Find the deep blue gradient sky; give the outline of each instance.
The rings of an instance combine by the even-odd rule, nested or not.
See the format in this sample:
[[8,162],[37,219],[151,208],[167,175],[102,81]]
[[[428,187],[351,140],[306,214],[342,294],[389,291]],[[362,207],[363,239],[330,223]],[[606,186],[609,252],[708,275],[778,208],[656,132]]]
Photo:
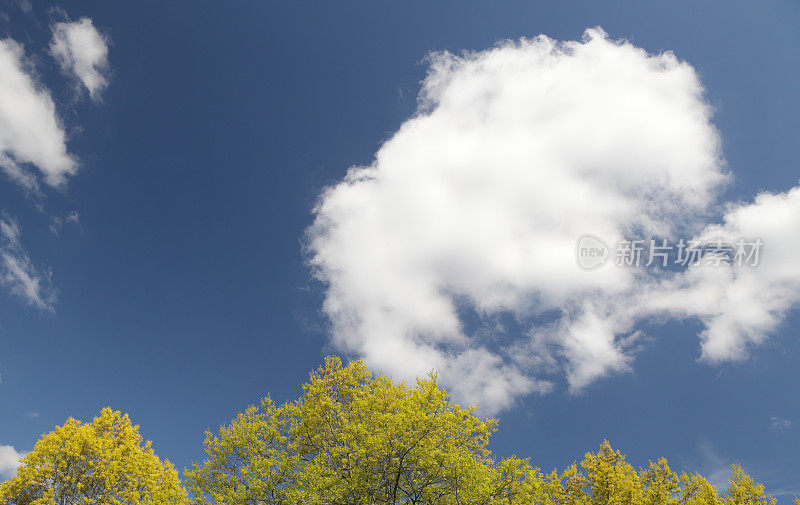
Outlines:
[[[798,183],[800,151],[800,2],[468,2],[464,3],[382,2],[73,2],[58,3],[74,20],[85,15],[110,36],[111,83],[100,104],[77,102],[51,63],[41,56],[40,77],[51,90],[82,166],[64,193],[49,192],[43,214],[10,182],[0,179],[0,209],[18,216],[26,248],[35,262],[50,266],[59,297],[54,314],[42,312],[3,292],[0,298],[0,443],[29,450],[40,435],[71,416],[87,420],[106,405],[130,413],[158,453],[182,468],[202,458],[203,430],[218,426],[267,393],[277,400],[294,399],[307,375],[329,351],[320,287],[311,282],[301,249],[304,230],[312,221],[311,209],[322,188],[339,180],[350,165],[369,162],[382,141],[413,113],[428,50],[486,49],[498,41],[543,33],[561,40],[579,39],[585,28],[600,25],[614,38],[625,38],[653,53],[670,49],[697,69],[713,106],[728,165],[736,177],[726,193],[727,200],[749,199],[760,190],[784,191]],[[740,462],[774,493],[800,492],[800,317],[794,312],[767,345],[756,348],[747,362],[712,367],[699,362],[698,324],[691,322],[649,327],[651,339],[637,356],[633,372],[601,380],[576,397],[561,383],[551,395],[528,397],[504,414],[492,447],[501,454],[528,456],[545,471],[572,462],[607,438],[637,465],[664,455],[678,468],[712,473],[730,462]],[[0,30],[24,44],[28,52],[42,54],[49,40],[49,3],[36,3],[27,15],[9,1],[0,7],[9,17]],[[80,225],[64,227],[58,237],[48,232],[49,215],[78,210]],[[786,429],[771,429],[773,415],[793,422]]]

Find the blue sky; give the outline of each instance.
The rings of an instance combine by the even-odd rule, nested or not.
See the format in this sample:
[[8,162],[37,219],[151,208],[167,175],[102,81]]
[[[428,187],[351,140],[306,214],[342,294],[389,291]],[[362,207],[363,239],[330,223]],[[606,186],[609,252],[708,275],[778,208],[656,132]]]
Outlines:
[[[492,446],[498,453],[528,456],[542,469],[562,468],[607,438],[637,465],[664,456],[676,467],[720,477],[729,463],[739,462],[784,502],[800,489],[800,401],[796,260],[783,258],[782,269],[762,269],[749,286],[714,284],[721,292],[781,293],[760,301],[781,316],[761,334],[734,357],[730,347],[704,354],[699,337],[711,323],[738,315],[670,305],[667,315],[640,310],[632,320],[608,320],[616,339],[636,334],[631,346],[614,339],[600,374],[586,374],[583,348],[557,331],[543,333],[546,349],[525,347],[526,364],[516,363],[507,351],[506,342],[524,343],[580,300],[616,314],[641,292],[607,291],[604,283],[626,282],[612,275],[587,288],[588,273],[576,270],[569,295],[543,283],[542,271],[561,268],[533,259],[541,268],[510,273],[531,282],[492,298],[501,282],[492,270],[465,287],[429,265],[471,265],[459,240],[491,241],[470,221],[468,236],[430,231],[445,242],[432,261],[403,205],[411,204],[404,182],[423,192],[442,182],[426,159],[458,159],[448,138],[429,146],[394,134],[418,111],[418,95],[429,68],[444,59],[426,58],[431,51],[485,51],[501,41],[544,35],[559,41],[581,41],[587,28],[601,26],[606,33],[572,50],[617,55],[626,39],[634,62],[668,51],[691,67],[705,91],[701,99],[691,98],[692,77],[676,67],[675,97],[714,116],[686,124],[686,139],[719,139],[723,163],[705,166],[709,147],[699,143],[687,184],[667,188],[686,218],[697,235],[739,211],[763,211],[763,222],[773,222],[767,203],[753,204],[759,191],[781,196],[798,185],[800,110],[800,5],[795,2],[696,2],[460,3],[268,3],[138,2],[127,5],[105,2],[21,3],[9,0],[0,4],[2,38],[21,44],[27,76],[50,94],[68,155],[22,165],[40,187],[35,191],[5,175],[0,181],[0,213],[18,232],[3,251],[29,261],[47,299],[38,304],[6,280],[0,298],[0,444],[28,451],[40,435],[71,416],[87,420],[106,405],[130,413],[160,454],[182,468],[200,459],[203,430],[218,426],[267,393],[278,400],[295,398],[308,373],[329,353],[366,357],[368,364],[398,376],[434,362],[456,383],[478,384],[481,404],[492,404],[502,424]],[[375,319],[371,327],[330,323],[348,319],[329,306],[334,299],[365,321],[372,312],[365,294],[402,298],[392,279],[370,276],[357,291],[346,291],[372,266],[380,271],[397,269],[420,281],[397,288],[423,292],[429,287],[452,291],[460,328],[454,336],[424,319],[440,299],[393,308],[406,319]],[[108,47],[107,68],[98,62],[99,84],[65,63],[51,47],[59,23],[77,23],[87,17]],[[395,186],[357,186],[365,198],[354,203],[341,182],[350,166],[369,165],[381,175],[403,166]],[[427,105],[458,120],[469,121],[472,105],[447,86]],[[491,56],[480,53],[442,70],[446,82],[471,84]],[[434,354],[465,336],[482,343],[470,346],[502,361],[447,360]],[[685,187],[696,190],[699,178],[729,172],[728,182],[701,187],[712,192],[698,209],[682,199]],[[670,129],[631,139],[631,147],[653,145],[652,159],[674,151]],[[575,78],[552,76],[565,101],[596,88],[563,85],[587,80],[580,65]],[[498,56],[522,67],[543,48],[504,45]],[[427,265],[424,271],[379,251],[396,240]],[[388,340],[395,326],[421,328],[423,347]],[[614,124],[615,113],[572,106],[554,111],[576,121],[601,115]],[[334,203],[360,216],[374,209],[387,219],[374,234]],[[609,99],[625,102],[641,90],[611,79]],[[573,190],[545,179],[525,180],[548,193]],[[581,150],[595,138],[574,136],[556,139]],[[422,160],[419,177],[408,181],[405,159]],[[360,230],[370,243],[355,243],[335,230]],[[527,83],[499,71],[487,77],[507,85]],[[788,255],[799,228],[787,227],[782,245]],[[601,160],[608,165],[628,167],[625,152]],[[322,215],[340,228],[309,228]],[[66,173],[64,185],[48,184],[47,174]],[[430,222],[453,223],[428,206]],[[474,208],[462,203],[456,214],[466,220]],[[491,156],[477,175],[495,174]],[[0,151],[19,157],[5,142],[0,131]],[[325,187],[341,188],[340,192],[320,201]],[[521,188],[512,169],[499,173]],[[505,208],[499,215],[518,218],[517,209]],[[567,335],[582,319],[563,323]],[[488,217],[490,228],[509,224]],[[787,196],[788,222],[796,215]],[[495,161],[505,167],[504,148]],[[551,361],[539,369],[531,360]]]

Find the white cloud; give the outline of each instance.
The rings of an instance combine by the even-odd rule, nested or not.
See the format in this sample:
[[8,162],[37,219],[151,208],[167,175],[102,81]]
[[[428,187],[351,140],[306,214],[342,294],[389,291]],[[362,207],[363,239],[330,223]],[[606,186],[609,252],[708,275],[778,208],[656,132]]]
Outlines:
[[746,359],[748,346],[761,343],[778,328],[788,311],[800,301],[800,261],[796,258],[800,247],[800,186],[785,193],[761,193],[752,204],[733,205],[726,214],[722,224],[708,226],[697,238],[705,240],[723,239],[733,241],[743,238],[751,240],[759,239],[763,242],[757,266],[738,266],[734,263],[724,268],[717,268],[700,265],[659,284],[647,294],[643,312],[663,310],[674,317],[699,317],[706,327],[700,336],[702,341],[702,359],[712,362]]
[[771,479],[765,480],[761,478],[757,479],[760,483],[764,484],[769,495],[775,497],[797,495],[798,484],[793,476],[787,479],[775,478],[774,468],[764,467],[751,467],[720,453],[708,439],[701,439],[697,445],[693,455],[683,457],[683,465],[688,473],[696,473],[703,476],[721,492],[725,492],[733,475],[732,465],[742,466],[745,473],[753,476],[758,475],[766,478],[772,475]]
[[52,40],[50,46],[50,53],[56,59],[64,73],[77,79],[88,91],[92,99],[99,99],[101,92],[108,86],[108,43],[106,38],[96,30],[91,19],[84,17],[74,22],[58,22],[52,28]]
[[[558,42],[543,36],[461,56],[444,53],[430,55],[430,70],[422,86],[419,111],[382,145],[371,166],[351,168],[343,182],[326,190],[315,209],[315,221],[308,231],[309,260],[317,277],[327,285],[324,308],[332,323],[334,345],[395,376],[411,377],[436,367],[458,398],[480,401],[484,413],[510,406],[516,396],[552,387],[541,373],[562,369],[574,391],[607,374],[628,369],[636,335],[633,325],[640,314],[628,306],[632,293],[640,291],[640,274],[631,269],[607,268],[588,273],[575,266],[575,239],[588,231],[612,242],[631,232],[668,236],[700,230],[718,187],[726,180],[719,139],[694,69],[670,53],[651,55],[628,43],[609,40],[600,29],[591,29],[581,42]],[[524,326],[526,335],[506,346],[486,338],[463,314],[472,310],[484,324],[499,314],[509,314]]]
[[17,4],[22,11],[26,13],[30,13],[32,10],[32,5],[29,0],[17,0]]
[[22,46],[10,39],[2,39],[0,43],[0,167],[14,180],[30,191],[38,191],[38,178],[31,168],[35,166],[47,184],[54,187],[62,186],[68,177],[77,170],[77,162],[67,151],[65,134],[56,114],[55,107],[49,92],[38,84],[28,71]]
[[[41,198],[41,183],[60,189],[64,188],[68,178],[76,172],[78,165],[76,158],[68,152],[65,131],[58,117],[50,92],[39,83],[21,45],[10,39],[0,39],[0,169],[29,193]],[[107,68],[107,50],[104,39],[97,33],[90,19],[83,18],[76,23],[57,23],[53,28],[51,51],[65,70],[71,71],[89,90],[93,99],[108,82],[103,74]],[[49,280],[49,272],[35,268],[18,239],[19,228],[16,221],[3,219],[0,247],[0,284],[40,309],[52,310],[56,297]],[[51,218],[50,231],[57,235],[64,223],[79,224],[79,215],[74,211],[65,217],[55,216]]]
[[62,228],[65,224],[69,224],[80,225],[80,218],[78,212],[73,210],[63,217],[59,216],[51,216],[50,225],[49,223],[48,228],[53,235],[59,236]]
[[698,473],[706,477],[709,483],[716,487],[719,490],[725,490],[732,476],[732,466],[736,463],[720,455],[711,442],[707,440],[702,440],[697,447],[698,459],[692,467],[694,472]]
[[777,431],[782,431],[788,429],[792,424],[792,420],[782,418],[778,416],[772,416],[770,420],[770,429]]
[[14,219],[2,218],[0,222],[0,285],[9,290],[11,294],[21,297],[28,303],[40,309],[50,311],[54,310],[57,294],[51,284],[49,271],[41,271],[34,266],[19,240],[20,231],[18,223]]
[[[697,318],[706,326],[700,335],[703,361],[713,364],[745,358],[750,347],[766,340],[800,299],[800,187],[778,194],[762,193],[751,203],[720,206],[716,195],[727,180],[720,140],[694,68],[669,53],[651,55],[629,43],[610,40],[600,29],[589,29],[582,42],[558,42],[545,37],[505,43],[491,50],[455,56],[447,52],[430,55],[430,70],[421,87],[419,111],[382,145],[370,166],[352,167],[343,181],[322,193],[307,235],[308,260],[317,278],[326,285],[324,309],[332,324],[332,344],[340,351],[364,358],[371,366],[398,377],[411,378],[434,368],[459,401],[480,402],[482,412],[492,413],[511,405],[517,396],[550,391],[560,375],[572,391],[577,393],[601,377],[630,370],[643,340],[637,324],[675,318]],[[710,239],[760,239],[764,244],[758,266],[694,266],[682,271],[607,267],[588,272],[576,266],[576,240],[588,232],[612,244],[625,236]],[[510,317],[520,330],[502,330],[501,317]]]
[[8,477],[12,476],[20,465],[20,461],[25,455],[25,453],[18,452],[13,446],[5,445],[0,445],[0,477],[4,476]]
[[[36,78],[33,66],[26,58],[23,47],[13,39],[0,39],[0,169],[12,180],[22,186],[28,195],[33,195],[39,208],[43,212],[41,183],[62,190],[69,177],[75,173],[78,167],[77,159],[68,152],[65,132],[57,114],[51,94]],[[97,33],[90,19],[83,18],[76,23],[57,23],[53,28],[53,37],[50,50],[65,72],[70,72],[88,88],[92,98],[96,99],[107,84],[107,49],[105,39]],[[50,283],[50,270],[34,266],[28,254],[19,241],[19,226],[16,220],[0,217],[0,286],[41,310],[53,311],[57,293]],[[74,211],[65,217],[55,216],[51,218],[50,231],[57,235],[64,223],[79,224],[79,215]],[[19,2],[22,10],[30,10],[30,2]]]

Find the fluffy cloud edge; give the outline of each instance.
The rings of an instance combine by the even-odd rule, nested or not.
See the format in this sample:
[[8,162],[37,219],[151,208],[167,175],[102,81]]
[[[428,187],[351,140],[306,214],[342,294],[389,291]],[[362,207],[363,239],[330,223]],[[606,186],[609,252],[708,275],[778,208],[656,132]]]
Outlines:
[[[797,283],[780,283],[776,277],[793,265],[782,257],[764,271],[696,268],[675,275],[612,268],[587,274],[574,265],[574,243],[582,233],[593,232],[613,241],[631,233],[668,237],[768,233],[756,223],[746,229],[736,229],[737,217],[770,211],[768,203],[781,195],[759,196],[753,204],[730,208],[721,226],[713,221],[719,191],[729,178],[702,85],[693,68],[670,53],[650,54],[628,42],[611,40],[600,28],[588,29],[582,41],[558,42],[542,35],[459,56],[446,52],[429,55],[430,70],[421,87],[419,111],[382,145],[370,166],[351,167],[343,181],[324,190],[314,210],[315,221],[307,231],[308,262],[316,278],[326,286],[323,310],[331,321],[332,346],[388,373],[408,379],[436,368],[457,399],[479,404],[487,415],[509,407],[519,396],[552,391],[554,378],[563,374],[573,394],[605,376],[630,370],[641,338],[637,323],[659,317],[699,318],[707,327],[700,336],[703,359],[712,364],[744,357],[747,346],[761,342],[797,300]],[[529,327],[511,345],[498,341],[485,326],[502,313]],[[781,294],[757,302],[754,310],[741,310],[749,283]],[[700,300],[738,286],[738,308],[725,309],[725,301]],[[731,327],[740,331],[735,339],[721,338]],[[747,314],[761,322],[748,327]],[[549,244],[544,250],[536,247],[537,240]]]
[[9,477],[13,475],[21,464],[21,460],[25,457],[26,453],[17,451],[13,446],[7,445],[0,445],[0,477]]
[[78,21],[70,22],[57,22],[52,27],[52,39],[50,45],[50,53],[57,62],[62,72],[75,79],[87,90],[92,100],[99,100],[102,92],[109,85],[108,38],[97,30],[90,18],[82,17]]
[[39,178],[32,168],[35,167],[46,184],[55,188],[63,188],[68,178],[76,172],[78,165],[76,159],[67,150],[65,133],[50,94],[31,74],[22,46],[12,39],[1,39],[0,44],[0,166],[7,175],[29,192],[39,193]]

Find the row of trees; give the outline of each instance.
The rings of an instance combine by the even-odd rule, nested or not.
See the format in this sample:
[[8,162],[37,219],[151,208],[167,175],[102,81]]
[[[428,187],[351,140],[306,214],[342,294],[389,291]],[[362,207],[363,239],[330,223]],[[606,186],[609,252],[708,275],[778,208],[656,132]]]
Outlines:
[[234,505],[301,504],[352,505],[397,504],[463,505],[471,504],[614,505],[775,505],[775,500],[765,494],[764,488],[735,466],[726,492],[722,494],[701,475],[676,474],[664,459],[637,470],[606,442],[595,452],[560,472],[544,474],[527,460],[514,457],[496,460],[488,448],[489,438],[497,428],[497,420],[477,417],[473,408],[452,403],[433,375],[411,386],[372,374],[360,360],[344,366],[338,358],[330,357],[324,366],[312,373],[299,400],[277,405],[268,397],[243,412],[216,433],[207,432],[204,444],[207,459],[184,472],[185,484],[171,463],[159,459],[127,416],[106,408],[90,424],[71,419],[38,441],[13,478],[0,485],[0,505],[54,505],[95,504],[110,505],[159,504]]

